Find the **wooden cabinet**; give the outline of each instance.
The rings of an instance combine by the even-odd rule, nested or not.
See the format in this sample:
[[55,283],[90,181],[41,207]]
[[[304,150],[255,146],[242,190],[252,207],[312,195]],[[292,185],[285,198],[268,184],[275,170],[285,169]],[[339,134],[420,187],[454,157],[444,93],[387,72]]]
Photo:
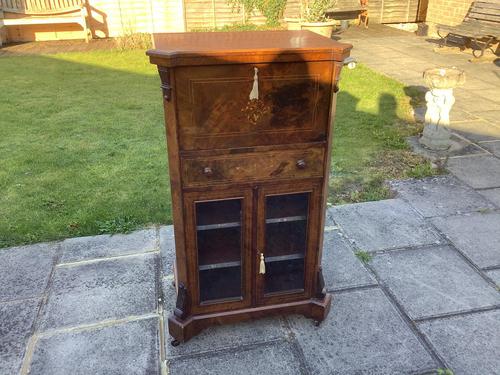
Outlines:
[[177,289],[177,306],[169,318],[169,331],[176,343],[187,340],[207,326],[263,317],[272,314],[299,313],[321,322],[328,313],[332,297],[325,292],[321,268],[321,253],[336,91],[343,60],[348,56],[351,47],[306,31],[271,31],[258,32],[155,34],[155,48],[147,52],[152,63],[158,65],[163,93],[176,246],[175,282]]

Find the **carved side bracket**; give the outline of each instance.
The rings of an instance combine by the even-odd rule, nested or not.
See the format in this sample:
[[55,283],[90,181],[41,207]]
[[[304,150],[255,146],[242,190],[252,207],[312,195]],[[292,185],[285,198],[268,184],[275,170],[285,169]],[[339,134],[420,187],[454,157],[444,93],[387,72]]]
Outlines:
[[335,94],[339,91],[339,87],[340,75],[343,67],[343,63],[341,62],[336,62],[335,64],[334,62],[335,69],[334,73],[335,75],[333,85],[333,91]]
[[170,101],[171,100],[171,96],[172,88],[170,80],[170,74],[169,69],[158,65],[158,69],[162,84],[161,85],[162,90],[163,92],[163,96],[166,101]]
[[179,283],[177,290],[177,295],[176,306],[174,310],[174,315],[180,319],[184,319],[186,317],[187,313],[188,294],[187,289],[183,283]]
[[321,299],[325,298],[326,294],[325,284],[321,266],[320,266],[318,270],[317,277],[316,297],[317,298]]

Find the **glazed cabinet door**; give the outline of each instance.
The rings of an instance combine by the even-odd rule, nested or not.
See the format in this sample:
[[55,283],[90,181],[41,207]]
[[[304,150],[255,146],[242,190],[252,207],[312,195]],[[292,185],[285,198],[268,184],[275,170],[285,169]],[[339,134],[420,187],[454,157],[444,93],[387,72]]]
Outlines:
[[187,223],[186,238],[186,246],[188,261],[189,281],[192,291],[192,312],[208,312],[234,309],[249,306],[251,301],[251,280],[248,268],[250,268],[251,224],[252,207],[251,190],[240,190],[230,189],[204,193],[194,192],[185,194],[185,210]]
[[255,257],[258,265],[257,284],[257,298],[259,304],[278,303],[305,298],[311,295],[312,283],[317,253],[320,185],[311,183],[304,184],[294,183],[289,186],[264,187],[259,189],[257,221],[257,244]]

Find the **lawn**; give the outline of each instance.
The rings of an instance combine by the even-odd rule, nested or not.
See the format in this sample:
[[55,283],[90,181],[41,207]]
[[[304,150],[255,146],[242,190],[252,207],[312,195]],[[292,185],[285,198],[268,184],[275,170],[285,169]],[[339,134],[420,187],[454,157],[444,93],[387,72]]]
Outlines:
[[[171,211],[160,88],[156,70],[149,63],[143,51],[100,51],[40,56],[0,58],[0,107],[0,247],[100,233],[126,231],[151,224],[171,223]],[[344,70],[338,102],[333,168],[331,201],[337,203],[386,198],[390,192],[383,184],[384,179],[433,173],[428,164],[410,154],[404,141],[405,136],[416,132],[416,128],[406,122],[410,106],[402,84],[360,66],[352,71]]]

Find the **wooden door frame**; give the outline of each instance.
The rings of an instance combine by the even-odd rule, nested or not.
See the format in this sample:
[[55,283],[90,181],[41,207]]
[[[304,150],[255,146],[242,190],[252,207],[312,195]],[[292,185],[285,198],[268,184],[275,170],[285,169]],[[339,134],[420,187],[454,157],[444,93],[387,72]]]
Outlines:
[[[254,287],[255,301],[256,306],[289,302],[311,298],[314,294],[316,271],[317,253],[319,242],[317,231],[320,220],[321,196],[321,182],[313,182],[315,181],[304,182],[290,181],[290,182],[279,184],[270,183],[260,185],[257,190],[257,203],[254,208],[255,212],[255,219],[254,244],[252,253],[255,276],[255,283]],[[259,271],[260,254],[261,250],[265,255],[265,197],[271,195],[281,195],[298,194],[301,193],[310,193],[308,208],[307,237],[306,240],[307,245],[304,261],[304,292],[288,292],[276,293],[266,297],[264,294],[264,276],[256,273]]]
[[[253,213],[252,188],[235,188],[223,188],[209,191],[199,192],[188,192],[184,194],[185,232],[186,255],[190,260],[188,263],[188,274],[190,290],[188,292],[191,296],[191,314],[217,312],[245,308],[251,306],[252,302],[252,264],[251,260],[252,248],[252,217]],[[241,233],[242,239],[242,256],[241,260],[242,286],[242,293],[243,295],[241,300],[200,303],[200,294],[198,268],[198,260],[196,226],[196,212],[195,207],[197,202],[204,202],[229,200],[232,199],[242,199],[241,211],[242,229]]]

